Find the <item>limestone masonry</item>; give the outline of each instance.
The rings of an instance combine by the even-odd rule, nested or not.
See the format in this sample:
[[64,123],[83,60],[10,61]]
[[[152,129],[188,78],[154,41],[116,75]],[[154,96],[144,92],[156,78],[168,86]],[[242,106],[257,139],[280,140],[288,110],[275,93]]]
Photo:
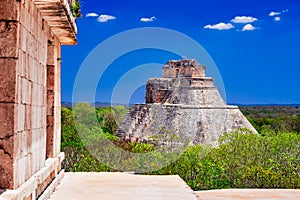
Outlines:
[[197,63],[195,60],[181,60],[177,61],[171,60],[163,68],[163,78],[152,78],[147,81],[146,90],[146,105],[136,105],[127,113],[116,134],[119,137],[125,140],[138,141],[147,140],[154,135],[161,133],[161,130],[167,130],[169,133],[178,135],[180,138],[190,142],[190,144],[209,144],[216,145],[219,137],[224,133],[243,128],[247,128],[254,132],[257,132],[240,111],[237,106],[228,106],[223,100],[214,84],[213,78],[205,76],[206,67]]
[[60,45],[65,44],[76,44],[76,25],[73,17],[70,12],[70,7],[67,0],[1,0],[0,5],[0,199],[26,200],[35,199],[46,199],[54,188],[62,178],[64,173],[61,167],[61,163],[64,158],[64,154],[60,152]]

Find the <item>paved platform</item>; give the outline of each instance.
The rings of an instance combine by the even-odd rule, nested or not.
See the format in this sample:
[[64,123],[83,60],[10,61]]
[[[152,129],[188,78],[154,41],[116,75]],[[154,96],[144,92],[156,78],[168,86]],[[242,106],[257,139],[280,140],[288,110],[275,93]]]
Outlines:
[[151,176],[135,175],[123,173],[66,173],[64,178],[60,185],[57,188],[50,198],[50,200],[197,200],[195,193],[193,192],[179,176]]
[[193,192],[179,176],[152,176],[136,175],[125,173],[66,173],[64,179],[49,199],[52,200],[198,200],[278,200],[300,200],[300,190],[270,189],[233,189],[219,190],[199,191]]
[[198,191],[196,192],[199,200],[300,200],[300,190],[278,189],[227,189],[225,190],[216,190],[202,191]]

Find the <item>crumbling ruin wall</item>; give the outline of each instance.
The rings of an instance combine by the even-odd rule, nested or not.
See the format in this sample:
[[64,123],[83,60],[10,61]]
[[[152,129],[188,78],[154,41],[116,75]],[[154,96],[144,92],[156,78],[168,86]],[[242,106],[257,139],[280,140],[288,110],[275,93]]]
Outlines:
[[[63,159],[63,155],[60,151],[60,62],[59,64],[61,39],[59,35],[54,34],[54,28],[49,25],[51,21],[47,20],[47,16],[42,14],[48,2],[55,2],[58,7],[64,5],[59,1],[43,1],[43,3],[33,0],[2,0],[0,6],[0,189],[8,190],[0,196],[1,199],[35,199],[42,194],[46,187],[57,177],[61,170],[60,163]],[[52,6],[55,12],[59,12]],[[70,40],[76,41],[75,37]],[[39,6],[45,6],[40,9]]]

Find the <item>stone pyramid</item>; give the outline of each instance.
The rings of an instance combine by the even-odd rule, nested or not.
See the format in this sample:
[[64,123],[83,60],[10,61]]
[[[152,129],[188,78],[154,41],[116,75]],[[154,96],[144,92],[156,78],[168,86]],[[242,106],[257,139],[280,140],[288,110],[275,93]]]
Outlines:
[[146,90],[146,104],[136,105],[129,110],[116,133],[121,139],[133,141],[146,141],[155,136],[162,134],[162,131],[174,134],[183,139],[188,140],[190,144],[209,144],[216,145],[218,140],[223,133],[230,132],[242,128],[246,128],[254,132],[257,132],[240,111],[237,106],[230,106],[226,104],[220,95],[218,90],[214,85],[213,78],[205,76],[206,67],[197,63],[197,60],[174,60],[167,62],[163,69],[163,78],[152,78],[147,81]]

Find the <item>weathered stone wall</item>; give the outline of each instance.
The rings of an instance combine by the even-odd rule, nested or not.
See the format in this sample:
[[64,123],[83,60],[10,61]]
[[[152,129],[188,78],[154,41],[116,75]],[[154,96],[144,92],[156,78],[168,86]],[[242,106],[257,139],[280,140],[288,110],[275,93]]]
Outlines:
[[[5,172],[0,174],[0,187],[14,189],[19,187],[35,173],[45,164],[46,128],[46,120],[45,116],[46,110],[46,70],[47,48],[47,37],[49,30],[47,24],[43,23],[41,16],[31,1],[22,2],[5,0],[1,2],[1,22],[0,41],[1,50],[0,54],[1,58],[1,87],[1,108],[5,111],[7,115],[2,115],[2,122],[7,125],[1,128],[2,148],[2,152],[7,152],[10,157],[9,165],[4,165],[0,163],[1,169]],[[11,119],[8,122],[7,118]]]
[[[37,6],[35,0],[1,0],[0,5],[0,189],[11,189],[2,195],[0,194],[0,199],[34,199],[39,196],[58,174],[60,170],[60,163],[64,157],[60,152],[60,66],[59,62],[60,54],[60,42],[58,36],[53,33],[54,28],[49,26],[48,22]],[[64,37],[70,40],[74,40],[74,38],[70,38]],[[58,0],[57,5],[62,4]],[[55,10],[55,7],[50,7]]]
[[185,59],[178,61],[174,60],[168,61],[162,70],[163,78],[169,78],[188,77],[205,77],[205,73],[206,67],[196,62],[196,60],[190,60]]

